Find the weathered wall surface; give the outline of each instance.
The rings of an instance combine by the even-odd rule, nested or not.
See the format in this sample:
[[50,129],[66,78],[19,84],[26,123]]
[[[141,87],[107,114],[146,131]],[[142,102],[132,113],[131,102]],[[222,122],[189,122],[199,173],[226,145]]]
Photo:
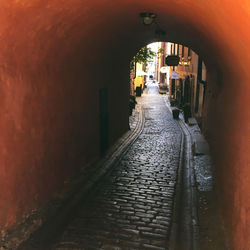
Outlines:
[[[88,8],[82,7],[78,14],[76,5],[71,13],[67,6],[61,6],[54,3],[35,1],[31,3],[27,1],[15,2],[11,0],[8,4],[1,6],[0,42],[1,46],[0,57],[1,62],[0,73],[0,114],[0,212],[0,226],[1,230],[9,228],[17,222],[21,220],[23,216],[42,204],[79,168],[99,157],[99,88],[108,88],[110,119],[110,143],[127,130],[128,126],[128,88],[126,76],[118,82],[113,79],[121,79],[120,74],[128,75],[127,61],[120,62],[121,72],[111,70],[119,58],[119,52],[114,56],[110,58],[108,53],[115,54],[116,48],[107,52],[107,43],[102,43],[101,37],[105,34],[93,34],[93,27],[87,27],[85,17],[79,19],[79,15],[83,15]],[[114,108],[113,102],[118,106],[118,110]]]
[[9,0],[0,4],[0,141],[0,229],[9,228],[21,220],[22,216],[46,201],[77,168],[99,156],[98,90],[102,87],[109,87],[110,141],[116,140],[127,128],[129,82],[128,77],[128,64],[131,57],[141,46],[155,40],[155,26],[149,27],[143,26],[138,16],[140,12],[149,11],[157,13],[159,26],[168,34],[160,40],[172,41],[189,46],[203,57],[208,70],[209,94],[206,105],[206,131],[211,143],[216,160],[218,185],[222,199],[223,210],[233,249],[248,249],[250,244],[249,220],[250,216],[249,180],[250,172],[249,164],[250,140],[249,126],[250,114],[249,110],[250,98],[249,46],[250,42],[250,1],[244,0],[238,2],[225,0],[205,1],[193,1],[189,0],[177,1],[163,0],[127,1],[97,0],[89,1],[75,0],[69,1],[49,0],[19,1]]

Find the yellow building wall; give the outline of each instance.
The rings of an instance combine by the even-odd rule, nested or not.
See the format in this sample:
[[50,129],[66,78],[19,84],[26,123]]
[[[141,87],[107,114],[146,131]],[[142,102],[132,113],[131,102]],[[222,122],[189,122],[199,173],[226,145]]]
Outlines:
[[144,85],[144,77],[142,76],[137,76],[135,79],[134,84],[134,88],[135,90],[137,86],[138,87],[142,86],[143,89]]
[[[135,90],[137,86],[138,87],[142,86],[143,89],[144,87],[144,76],[142,75],[138,75],[134,80],[134,88]],[[143,64],[137,63],[136,66],[137,71],[138,71],[142,72],[143,70]]]

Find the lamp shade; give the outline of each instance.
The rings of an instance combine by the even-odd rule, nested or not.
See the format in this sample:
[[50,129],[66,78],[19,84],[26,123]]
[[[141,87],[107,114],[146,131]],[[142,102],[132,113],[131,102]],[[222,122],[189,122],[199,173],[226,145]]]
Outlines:
[[143,12],[145,13],[140,13],[140,18],[141,16],[144,25],[151,25],[154,21],[156,17],[156,14],[147,12]]

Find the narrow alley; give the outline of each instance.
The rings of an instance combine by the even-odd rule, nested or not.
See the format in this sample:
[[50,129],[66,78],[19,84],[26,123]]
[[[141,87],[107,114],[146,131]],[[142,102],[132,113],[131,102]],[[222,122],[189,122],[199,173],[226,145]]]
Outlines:
[[[180,158],[182,135],[179,127],[167,108],[164,100],[165,96],[159,95],[156,87],[149,89],[149,93],[138,99],[137,109],[141,109],[144,114],[143,130],[136,141],[129,149],[116,165],[110,174],[104,176],[96,188],[87,199],[84,199],[74,218],[64,230],[62,234],[52,246],[44,246],[41,248],[60,249],[168,249],[176,181]],[[29,248],[29,245],[24,245],[23,249]]]
[[[124,249],[176,249],[173,242],[178,242],[180,250],[202,250],[250,250],[250,245],[250,85],[250,9],[249,0],[241,1],[216,0],[212,1],[130,0],[75,0],[71,1],[51,0],[1,1],[0,8],[0,175],[0,250],[33,249]],[[225,235],[226,247],[221,242],[217,248],[213,243],[225,238],[221,235]],[[145,84],[148,80],[157,85],[151,88]],[[135,96],[137,104],[134,110]]]

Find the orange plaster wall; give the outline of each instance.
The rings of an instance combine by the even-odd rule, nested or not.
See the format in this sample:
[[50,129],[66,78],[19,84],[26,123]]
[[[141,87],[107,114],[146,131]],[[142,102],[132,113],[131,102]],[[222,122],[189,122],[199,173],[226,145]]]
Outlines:
[[177,42],[189,46],[203,57],[206,63],[209,75],[209,93],[206,103],[205,127],[216,161],[218,187],[222,200],[223,212],[230,237],[230,244],[233,249],[248,249],[250,244],[249,227],[250,209],[249,192],[250,188],[249,151],[250,153],[249,122],[250,118],[249,107],[250,102],[249,89],[250,75],[249,71],[250,17],[249,1],[245,0],[239,2],[224,0],[206,1],[134,0],[112,1],[114,0],[72,1],[49,0],[19,1],[10,0],[0,5],[0,125],[0,228],[9,228],[21,220],[23,216],[42,204],[81,166],[99,156],[98,91],[100,87],[109,87],[110,141],[113,142],[128,129],[128,95],[129,91],[128,64],[133,54],[142,46],[155,40],[155,26],[146,27],[141,24],[138,14],[143,11],[152,11],[158,14],[157,20],[161,28],[165,30],[167,35],[162,40]]
[[[93,27],[85,27],[86,20],[77,13],[78,6],[76,5],[74,10],[68,12],[68,6],[60,6],[50,1],[45,2],[35,1],[25,1],[17,2],[11,1],[0,8],[0,43],[1,47],[0,56],[1,63],[0,72],[0,91],[1,101],[0,110],[1,114],[0,121],[0,230],[8,229],[21,220],[27,214],[45,202],[76,170],[99,157],[99,88],[108,87],[110,101],[110,142],[112,143],[128,129],[128,87],[125,79],[118,82],[113,79],[120,79],[120,73],[128,75],[128,67],[124,67],[124,61],[119,65],[125,69],[120,72],[116,71],[108,73],[107,69],[118,62],[116,57],[109,59],[106,44],[101,42],[104,33],[97,34],[94,29],[97,24],[93,22]],[[112,104],[113,99],[124,112],[117,111]],[[80,15],[89,10],[85,6],[81,6]],[[117,101],[117,88],[121,92]],[[106,62],[105,71],[101,69]],[[111,48],[109,52],[114,53]]]

